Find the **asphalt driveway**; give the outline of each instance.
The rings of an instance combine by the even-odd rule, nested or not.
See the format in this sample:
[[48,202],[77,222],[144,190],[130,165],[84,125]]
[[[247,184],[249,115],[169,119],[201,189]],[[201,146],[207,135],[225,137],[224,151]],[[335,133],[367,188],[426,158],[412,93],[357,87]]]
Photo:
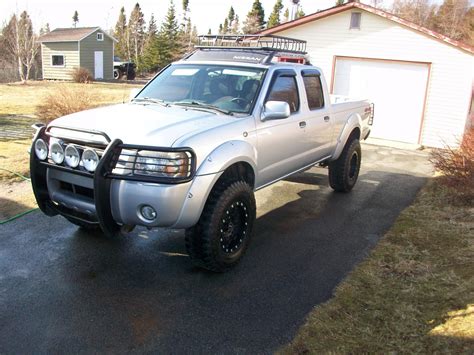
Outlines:
[[327,170],[314,168],[257,193],[259,214],[248,253],[236,269],[226,274],[214,274],[194,268],[186,254],[182,230],[137,230],[129,236],[113,240],[104,239],[98,234],[89,234],[70,224],[61,217],[48,218],[37,211],[0,227],[0,353],[83,353],[102,352],[115,353],[138,352],[179,353],[269,353],[290,341],[314,306],[329,299],[335,287],[367,254],[404,208],[409,205],[431,172],[426,153],[365,145],[363,149],[363,166],[358,184],[350,194],[335,194],[327,185]]

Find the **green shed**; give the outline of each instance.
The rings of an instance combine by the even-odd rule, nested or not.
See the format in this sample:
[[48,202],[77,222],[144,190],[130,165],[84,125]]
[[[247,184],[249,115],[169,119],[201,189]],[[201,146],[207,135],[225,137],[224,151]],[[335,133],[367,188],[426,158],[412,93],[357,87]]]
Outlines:
[[71,80],[74,69],[81,67],[88,69],[96,80],[113,80],[113,60],[115,39],[109,35],[99,27],[83,27],[81,28],[58,28],[40,37],[42,58],[42,67],[43,79],[48,79]]

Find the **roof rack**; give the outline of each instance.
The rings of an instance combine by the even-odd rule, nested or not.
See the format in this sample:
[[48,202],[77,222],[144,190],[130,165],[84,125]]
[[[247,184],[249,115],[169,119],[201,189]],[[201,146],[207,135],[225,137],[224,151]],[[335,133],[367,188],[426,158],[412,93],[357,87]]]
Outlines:
[[217,48],[222,49],[246,49],[253,50],[274,51],[301,54],[306,54],[306,41],[287,37],[272,35],[257,35],[202,35],[198,37],[198,44],[194,47],[205,49]]
[[286,37],[271,35],[202,35],[198,37],[198,43],[195,47],[195,51],[185,56],[182,60],[198,60],[237,61],[241,62],[269,64],[274,61],[300,63],[309,63],[306,57],[306,41]]

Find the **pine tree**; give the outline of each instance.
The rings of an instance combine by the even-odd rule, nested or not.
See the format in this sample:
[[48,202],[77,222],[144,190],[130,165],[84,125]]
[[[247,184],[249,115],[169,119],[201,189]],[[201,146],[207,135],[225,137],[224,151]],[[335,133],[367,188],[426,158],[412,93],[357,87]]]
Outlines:
[[47,24],[41,28],[40,31],[40,36],[44,35],[50,32],[50,28],[49,23],[45,23]]
[[282,0],[277,0],[273,8],[272,14],[271,12],[267,25],[267,28],[270,28],[278,25],[281,23],[280,20],[280,14],[283,8]]
[[155,18],[154,19],[154,15],[152,12],[148,25],[148,27],[146,35],[146,44],[150,43],[155,36],[157,35],[158,31],[158,29]]
[[223,27],[222,30],[222,34],[227,34],[229,31],[229,21],[227,17],[224,21]]
[[235,15],[235,17],[232,23],[231,28],[231,34],[233,34],[235,35],[240,33],[240,29],[239,16],[237,15]]
[[164,66],[181,57],[186,49],[182,45],[182,38],[180,38],[179,27],[177,20],[176,14],[176,10],[173,1],[171,1],[165,18],[160,30],[159,36],[163,43],[163,45],[160,56],[161,58],[161,65]]
[[264,18],[265,17],[264,12],[262,5],[259,0],[254,0],[254,2],[251,9],[247,15],[246,19],[244,22],[243,32],[247,34],[251,33],[255,33],[259,31],[264,28],[265,23]]
[[145,24],[144,15],[140,7],[139,3],[136,3],[130,15],[128,26],[128,39],[130,56],[134,58],[134,60],[137,65],[137,71],[141,70],[139,57],[143,54],[143,48],[145,41],[146,37],[145,32]]
[[231,6],[229,10],[228,16],[227,18],[229,22],[230,25],[235,19],[235,15],[236,16],[235,12],[232,6]]
[[257,15],[247,15],[247,17],[243,24],[242,31],[245,34],[252,34],[256,33],[261,30],[259,19]]
[[77,10],[74,13],[73,18],[72,16],[73,21],[73,25],[75,29],[76,28],[78,21],[79,23],[79,18]]
[[116,55],[122,58],[126,58],[130,61],[129,51],[127,31],[127,23],[124,6],[120,11],[119,17],[115,27],[114,38],[118,41],[115,45],[115,55]]
[[289,21],[290,13],[289,15],[289,10],[290,9],[286,8],[283,16],[283,22],[287,22]]
[[305,16],[305,12],[303,10],[301,6],[299,6],[297,12],[296,11],[296,15],[295,19],[297,19]]
[[345,0],[336,0],[335,5],[338,6],[343,5],[345,2]]

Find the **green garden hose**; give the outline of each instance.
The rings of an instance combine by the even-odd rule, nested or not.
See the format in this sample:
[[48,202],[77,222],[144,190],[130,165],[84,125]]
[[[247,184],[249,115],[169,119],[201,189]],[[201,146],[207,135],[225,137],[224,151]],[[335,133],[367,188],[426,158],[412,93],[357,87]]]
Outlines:
[[29,210],[28,210],[24,212],[18,214],[4,221],[0,221],[0,225],[2,225],[17,219],[21,217],[34,211],[38,210],[38,208],[34,208]]

